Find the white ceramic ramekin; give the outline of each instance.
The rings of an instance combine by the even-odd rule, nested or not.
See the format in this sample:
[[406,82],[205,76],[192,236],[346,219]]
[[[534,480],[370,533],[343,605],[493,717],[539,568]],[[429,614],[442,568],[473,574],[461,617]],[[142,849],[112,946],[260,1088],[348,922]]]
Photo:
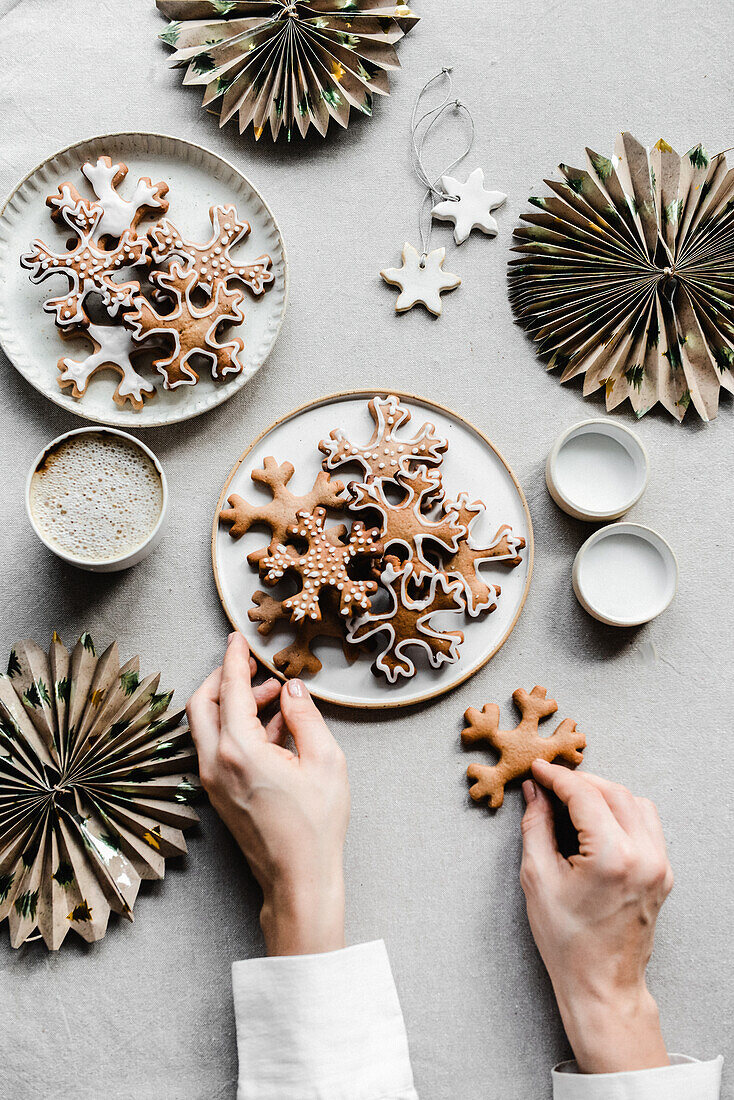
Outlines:
[[[161,540],[167,515],[168,503],[168,490],[166,476],[158,459],[150,449],[134,436],[119,430],[100,425],[67,432],[50,442],[37,456],[30,468],[26,482],[25,502],[28,519],[38,538],[58,557],[69,564],[90,572],[105,573],[121,571],[136,565],[151,553]],[[157,523],[143,542],[122,556],[92,561],[70,555],[44,536],[34,519],[31,508],[31,486],[34,473],[48,454],[68,439],[85,434],[110,435],[122,438],[142,451],[152,461],[161,480],[162,492],[161,510]]]
[[624,522],[607,525],[593,533],[578,551],[573,568],[573,587],[580,604],[592,616],[605,624],[618,627],[635,627],[653,619],[668,607],[676,594],[678,582],[678,563],[672,548],[658,533],[642,525]]
[[649,480],[649,461],[646,449],[636,434],[621,423],[608,419],[589,419],[574,425],[560,434],[554,443],[546,462],[546,483],[551,496],[559,507],[574,518],[588,522],[605,522],[619,518],[641,499]]

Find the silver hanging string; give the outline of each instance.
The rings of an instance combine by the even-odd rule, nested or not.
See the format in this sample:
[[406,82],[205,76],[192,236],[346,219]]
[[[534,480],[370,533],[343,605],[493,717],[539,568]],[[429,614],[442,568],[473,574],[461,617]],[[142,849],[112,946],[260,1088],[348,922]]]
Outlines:
[[[429,211],[427,225],[425,219],[427,206],[434,202],[453,198],[440,187],[441,178],[452,170],[466,158],[473,146],[476,132],[474,120],[471,111],[461,100],[453,98],[453,84],[450,67],[443,67],[440,72],[428,80],[419,93],[415,102],[411,118],[411,157],[414,171],[426,190],[419,213],[419,229],[421,241],[421,266],[424,266],[430,246],[433,222]],[[451,109],[467,118],[470,124],[471,131],[467,146],[459,155],[432,180],[427,173],[423,160],[426,141],[432,128]],[[448,79],[448,85],[445,98],[436,106],[427,110],[418,118],[418,112],[422,99],[434,83],[444,78]],[[418,133],[421,126],[428,122],[419,140]]]

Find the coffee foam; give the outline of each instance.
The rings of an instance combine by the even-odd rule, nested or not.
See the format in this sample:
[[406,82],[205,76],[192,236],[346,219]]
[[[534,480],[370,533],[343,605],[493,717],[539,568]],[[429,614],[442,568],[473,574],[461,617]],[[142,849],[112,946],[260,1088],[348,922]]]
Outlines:
[[41,461],[31,480],[30,507],[34,521],[45,540],[66,554],[85,561],[106,561],[127,555],[145,542],[158,522],[163,504],[163,489],[160,474],[147,454],[122,437],[94,432],[72,437],[64,441]]

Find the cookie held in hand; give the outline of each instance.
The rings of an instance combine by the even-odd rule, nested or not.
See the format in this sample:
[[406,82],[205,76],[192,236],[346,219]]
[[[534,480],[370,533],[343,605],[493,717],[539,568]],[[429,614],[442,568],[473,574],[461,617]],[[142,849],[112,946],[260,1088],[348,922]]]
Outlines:
[[323,664],[311,647],[316,641],[326,638],[335,638],[341,641],[345,658],[351,663],[357,656],[357,652],[348,644],[345,634],[345,621],[339,614],[335,599],[321,599],[321,614],[319,620],[309,617],[300,619],[296,624],[291,624],[291,612],[282,601],[258,589],[253,595],[253,604],[248,613],[250,621],[257,624],[258,633],[264,636],[270,635],[279,623],[290,624],[295,636],[291,642],[273,656],[274,667],[288,679],[307,673],[313,675],[321,670]]
[[541,759],[551,762],[560,759],[573,766],[581,764],[586,743],[585,735],[577,730],[575,721],[564,719],[551,736],[543,737],[538,733],[540,720],[556,712],[559,706],[555,700],[546,698],[547,690],[536,685],[530,693],[518,688],[513,694],[513,699],[522,716],[520,723],[512,730],[499,730],[499,707],[495,704],[486,704],[481,712],[474,708],[468,708],[464,715],[468,725],[461,734],[464,745],[486,742],[499,753],[499,762],[493,766],[471,764],[467,770],[467,777],[474,781],[469,792],[473,800],[478,801],[486,797],[491,808],[499,808],[503,803],[505,785],[512,780],[522,777],[528,773],[534,760]]

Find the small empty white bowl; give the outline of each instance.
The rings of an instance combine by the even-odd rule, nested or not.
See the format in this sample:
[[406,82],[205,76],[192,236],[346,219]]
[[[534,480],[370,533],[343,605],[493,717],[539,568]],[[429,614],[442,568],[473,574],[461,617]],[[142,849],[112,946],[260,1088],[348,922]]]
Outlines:
[[638,524],[623,522],[611,524],[593,533],[578,551],[573,568],[573,587],[580,604],[592,616],[605,624],[620,627],[634,627],[650,621],[666,609],[676,595],[678,580],[678,567],[675,555],[668,543],[652,529]]
[[601,522],[617,519],[630,509],[643,495],[649,479],[649,461],[646,449],[636,434],[624,425],[607,419],[590,419],[581,422],[564,431],[555,441],[546,462],[546,483],[551,496],[559,507],[574,518],[588,522]]

